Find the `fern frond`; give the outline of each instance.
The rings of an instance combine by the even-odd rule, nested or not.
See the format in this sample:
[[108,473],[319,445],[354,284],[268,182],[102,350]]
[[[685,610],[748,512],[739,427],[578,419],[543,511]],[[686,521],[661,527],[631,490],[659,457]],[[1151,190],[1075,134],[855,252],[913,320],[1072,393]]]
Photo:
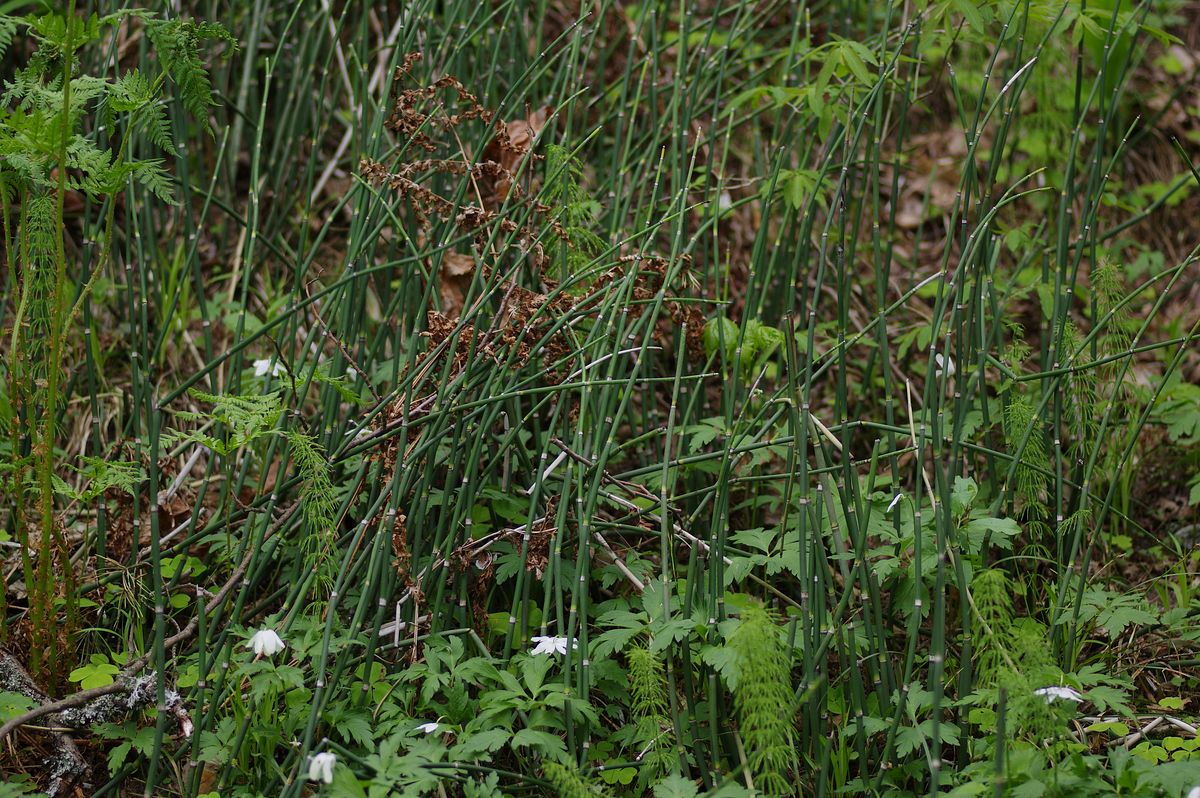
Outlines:
[[29,110],[27,101],[41,85],[40,74],[31,68],[13,70],[12,79],[5,82],[5,92],[0,100],[5,106],[16,106],[22,110]]
[[194,433],[181,434],[179,438],[196,441],[211,448],[219,454],[226,455],[253,441],[273,428],[281,415],[282,404],[277,390],[261,395],[214,395],[193,389],[189,393],[199,401],[212,404],[213,408],[207,416],[184,412],[176,414],[182,419],[213,418],[227,429],[226,439],[220,442],[206,436],[202,439]]
[[133,177],[143,186],[153,193],[160,201],[170,205],[177,205],[178,202],[174,196],[174,185],[169,174],[163,169],[163,159],[155,159],[135,162],[131,164]]
[[154,99],[154,87],[150,80],[139,69],[133,69],[120,76],[117,80],[107,85],[107,95],[108,101],[114,111],[121,112],[128,112],[139,108]]
[[139,487],[147,478],[146,470],[138,462],[122,461],[108,461],[100,457],[81,456],[82,467],[71,467],[78,473],[90,482],[85,489],[76,496],[80,501],[88,502],[111,489],[116,489],[135,496]]
[[217,104],[213,98],[209,76],[199,55],[199,43],[204,40],[220,40],[236,47],[236,41],[222,26],[210,23],[199,24],[185,20],[148,20],[146,30],[166,73],[175,84],[185,108],[198,120],[205,131],[211,134],[212,130],[208,118],[208,109]]
[[16,18],[6,15],[0,16],[0,59],[5,56],[17,32],[19,22]]
[[92,141],[82,136],[75,136],[67,148],[67,165],[70,169],[79,171],[80,176],[71,178],[67,181],[70,188],[81,190],[97,197],[111,192],[119,174],[114,170],[110,151],[98,149]]
[[161,103],[156,101],[145,105],[134,115],[134,127],[142,130],[153,144],[161,151],[172,156],[178,156],[172,140],[170,123],[167,116],[165,106]]

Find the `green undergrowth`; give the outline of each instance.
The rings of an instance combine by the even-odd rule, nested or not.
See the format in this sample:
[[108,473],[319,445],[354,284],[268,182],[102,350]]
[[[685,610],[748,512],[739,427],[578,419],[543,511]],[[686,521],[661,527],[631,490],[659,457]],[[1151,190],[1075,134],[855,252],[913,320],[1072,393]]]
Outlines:
[[[1200,412],[1196,238],[1183,222],[1197,195],[1199,141],[1164,110],[1189,98],[1186,4],[1061,0],[887,3],[349,2],[300,1],[118,11],[115,6],[0,21],[5,64],[0,153],[6,263],[0,399],[5,594],[0,683],[0,797],[74,790],[93,796],[648,796],[670,798],[804,795],[1185,796],[1200,784],[1196,667],[1200,659]],[[87,711],[36,714],[48,699],[67,699]],[[79,699],[81,689],[115,693],[114,707]]]

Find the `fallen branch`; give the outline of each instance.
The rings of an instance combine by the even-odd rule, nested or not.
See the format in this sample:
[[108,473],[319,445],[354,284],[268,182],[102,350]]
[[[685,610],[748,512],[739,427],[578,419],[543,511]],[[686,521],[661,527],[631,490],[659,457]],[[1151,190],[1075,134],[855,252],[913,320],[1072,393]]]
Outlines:
[[[90,771],[89,766],[71,737],[63,732],[52,729],[51,734],[54,740],[54,752],[47,763],[50,771],[47,793],[51,796],[64,794],[84,780]],[[0,650],[0,685],[5,689],[25,696],[39,702],[48,702],[48,698],[38,687],[21,663],[14,656]]]
[[[150,663],[153,655],[148,652],[127,665],[110,684],[80,691],[56,701],[48,701],[0,725],[0,742],[20,726],[47,715],[56,715],[62,726],[80,728],[104,721],[100,718],[107,710],[124,704],[128,709],[128,700],[108,698],[121,694],[135,695],[149,684],[153,684],[156,673],[140,678],[139,673]],[[206,605],[206,613],[211,613],[221,605],[244,575],[255,553],[251,549],[224,585]],[[164,641],[164,649],[169,649],[191,638],[197,632],[199,616],[192,618],[184,628]],[[270,531],[263,540],[270,536]]]

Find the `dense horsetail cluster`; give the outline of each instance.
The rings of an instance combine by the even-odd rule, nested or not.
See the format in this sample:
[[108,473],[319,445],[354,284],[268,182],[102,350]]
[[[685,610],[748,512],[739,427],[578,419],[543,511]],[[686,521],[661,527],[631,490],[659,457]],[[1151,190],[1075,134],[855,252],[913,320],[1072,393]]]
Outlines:
[[1,15],[0,201],[4,236],[0,338],[0,611],[0,796],[654,796],[1012,795],[1200,796],[1200,536],[1200,289],[1194,221],[1200,201],[1200,29],[1187,1],[1077,0],[793,0],[177,3],[142,10],[71,0],[64,8],[13,0]]

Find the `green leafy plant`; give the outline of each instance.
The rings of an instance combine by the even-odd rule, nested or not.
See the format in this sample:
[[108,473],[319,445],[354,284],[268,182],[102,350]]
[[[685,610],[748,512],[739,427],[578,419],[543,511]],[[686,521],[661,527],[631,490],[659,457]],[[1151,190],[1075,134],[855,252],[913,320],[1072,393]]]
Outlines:
[[743,609],[740,623],[728,637],[727,646],[736,656],[736,682],[733,692],[741,736],[745,744],[747,760],[756,787],[763,795],[792,795],[796,785],[789,779],[789,770],[794,767],[793,694],[790,661],[773,614],[762,604],[751,602]]
[[[7,483],[30,596],[31,666],[43,671],[60,625],[68,640],[78,624],[74,569],[67,559],[65,534],[55,519],[56,442],[63,397],[64,364],[80,310],[111,255],[117,198],[127,187],[138,183],[162,202],[174,202],[171,181],[160,158],[136,157],[133,142],[143,140],[168,155],[175,152],[163,107],[164,86],[172,80],[184,104],[208,127],[207,110],[215,101],[198,49],[204,40],[234,41],[220,25],[156,19],[143,12],[124,11],[104,16],[78,16],[74,0],[61,13],[0,18],[0,37],[7,50],[20,30],[37,46],[6,86],[0,118],[0,196],[9,286],[16,294],[8,351],[6,386],[13,408],[8,431],[12,454],[23,453]],[[102,36],[136,20],[159,55],[158,69],[149,75],[135,68],[112,79],[83,74],[77,59],[80,52],[99,45]],[[69,192],[79,192],[107,208],[99,237],[100,260],[93,272],[74,284],[67,253],[65,204]],[[63,598],[64,618],[54,618],[54,598]],[[53,658],[62,666],[70,662],[70,655]],[[120,130],[119,138],[98,132]],[[9,221],[17,210],[16,229]]]

